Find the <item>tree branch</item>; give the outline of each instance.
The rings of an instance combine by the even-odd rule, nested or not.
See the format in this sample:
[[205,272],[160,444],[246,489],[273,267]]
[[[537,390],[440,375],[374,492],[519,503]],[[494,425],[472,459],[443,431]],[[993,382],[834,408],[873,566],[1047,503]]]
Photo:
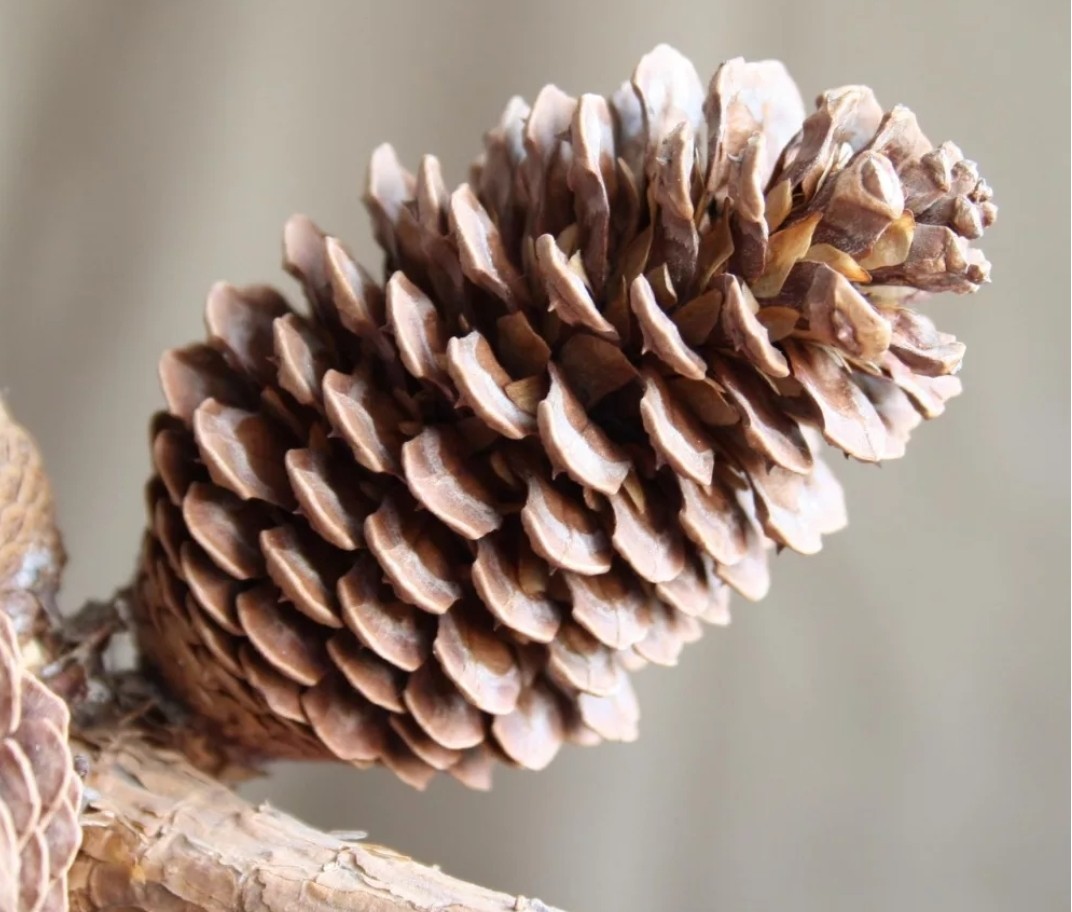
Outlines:
[[83,846],[70,875],[70,898],[74,912],[119,908],[149,912],[225,912],[252,910],[267,912],[323,912],[330,910],[372,912],[504,912],[508,910],[554,912],[540,901],[507,895],[460,881],[384,847],[343,838],[314,829],[269,806],[251,806],[210,777],[195,770],[183,756],[151,744],[133,730],[109,737],[98,749],[76,744],[93,755],[87,785],[92,797],[83,816]]

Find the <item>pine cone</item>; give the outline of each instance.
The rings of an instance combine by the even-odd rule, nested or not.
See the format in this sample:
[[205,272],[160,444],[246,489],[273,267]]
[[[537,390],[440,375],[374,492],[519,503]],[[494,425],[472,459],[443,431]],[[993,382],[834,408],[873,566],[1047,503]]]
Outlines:
[[67,873],[82,839],[78,816],[81,798],[81,781],[74,769],[68,743],[69,714],[66,704],[25,668],[13,625],[7,615],[9,594],[0,594],[0,912],[60,912],[67,909]]
[[221,735],[259,753],[383,763],[420,788],[440,769],[473,786],[487,786],[492,758],[538,770],[564,743],[635,738],[639,712],[628,673],[650,662],[671,665],[705,622],[726,623],[730,588],[753,600],[767,593],[769,550],[819,551],[822,535],[845,525],[841,489],[818,454],[820,438],[857,459],[873,462],[902,455],[910,431],[957,393],[962,346],[911,307],[933,290],[973,291],[987,279],[989,264],[967,244],[995,219],[988,187],[953,145],[932,148],[905,107],[884,113],[866,87],[824,93],[810,117],[782,64],[730,61],[718,70],[706,95],[690,62],[663,45],[642,59],[631,80],[609,99],[543,88],[532,106],[512,99],[466,183],[448,193],[435,157],[424,157],[414,177],[385,145],[372,155],[366,201],[387,265],[382,289],[338,241],[299,216],[285,226],[284,265],[302,286],[309,310],[299,313],[272,288],[215,286],[207,302],[208,343],[166,353],[160,366],[167,407],[151,428],[155,467],[141,585],[141,639],[172,691]]
[[53,514],[51,489],[36,445],[24,429],[13,421],[0,399],[0,912],[62,911],[67,909],[67,873],[82,838],[78,816],[81,800],[81,780],[75,772],[68,742],[69,711],[66,704],[35,677],[33,672],[46,658],[41,644],[48,638],[45,609],[53,604],[64,556]]
[[8,600],[7,609],[23,643],[44,628],[45,610],[53,606],[65,557],[59,535],[54,523],[52,494],[38,448],[28,433],[9,416],[4,402],[0,399],[0,592],[19,592]]

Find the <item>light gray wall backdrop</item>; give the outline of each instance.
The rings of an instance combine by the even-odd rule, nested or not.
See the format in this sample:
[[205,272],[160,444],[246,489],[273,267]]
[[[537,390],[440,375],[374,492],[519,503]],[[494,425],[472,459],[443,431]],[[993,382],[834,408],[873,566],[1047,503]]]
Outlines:
[[931,312],[968,343],[964,395],[943,419],[918,431],[906,460],[879,468],[842,465],[853,523],[815,558],[779,557],[772,595],[760,606],[737,604],[734,624],[688,649],[676,671],[650,670],[637,677],[644,718],[638,745],[566,750],[545,774],[500,772],[492,794],[471,794],[446,781],[419,795],[380,772],[288,767],[248,789],[325,826],[351,827],[457,874],[579,910],[1054,910],[1068,907],[1069,290],[1068,5],[1042,0],[903,0],[897,3],[780,0],[619,2],[180,2],[0,0],[0,386],[41,442],[54,476],[69,547],[68,604],[108,591],[129,576],[143,520],[142,482],[147,470],[146,419],[160,403],[154,364],[161,349],[200,337],[203,297],[213,279],[287,281],[279,271],[281,226],[291,212],[305,211],[376,264],[360,198],[367,153],[389,138],[408,162],[434,150],[455,182],[510,94],[532,96],[548,80],[574,93],[614,89],[648,47],[667,40],[692,57],[704,77],[728,56],[781,57],[809,98],[831,85],[868,82],[886,105],[909,103],[934,140],[955,139],[994,185],[1002,215],[984,245],[994,264],[994,284],[972,299],[938,299]]

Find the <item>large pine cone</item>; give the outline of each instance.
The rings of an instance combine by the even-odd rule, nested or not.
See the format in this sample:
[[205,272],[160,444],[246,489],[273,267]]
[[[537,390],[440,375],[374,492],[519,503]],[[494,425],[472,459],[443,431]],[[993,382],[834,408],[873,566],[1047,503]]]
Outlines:
[[299,216],[284,231],[285,266],[300,282],[310,308],[300,314],[271,288],[216,286],[207,305],[208,343],[166,353],[160,367],[168,409],[153,425],[152,523],[142,573],[142,640],[173,692],[220,734],[258,753],[384,763],[417,787],[441,769],[472,785],[486,786],[493,756],[533,769],[547,765],[562,743],[635,738],[638,712],[628,673],[646,663],[671,664],[706,622],[725,623],[730,587],[755,600],[768,590],[768,553],[774,545],[812,554],[845,520],[840,487],[817,454],[819,438],[866,462],[901,456],[911,429],[957,393],[962,346],[909,307],[931,290],[975,291],[990,267],[967,243],[995,218],[989,190],[953,144],[932,148],[904,107],[884,113],[868,88],[850,87],[825,93],[806,120],[798,92],[780,63],[731,61],[718,69],[706,97],[690,62],[659,46],[615,95],[574,98],[549,85],[531,106],[512,99],[467,182],[449,194],[432,156],[411,176],[387,146],[373,154],[366,200],[389,277],[383,289],[330,237]]

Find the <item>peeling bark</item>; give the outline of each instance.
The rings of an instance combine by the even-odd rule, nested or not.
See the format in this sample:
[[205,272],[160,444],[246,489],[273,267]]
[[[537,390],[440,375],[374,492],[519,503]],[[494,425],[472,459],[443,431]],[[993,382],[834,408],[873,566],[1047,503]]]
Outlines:
[[154,746],[131,730],[112,737],[101,748],[75,744],[92,757],[86,786],[91,796],[83,816],[83,845],[70,875],[70,899],[73,912],[112,910],[155,912],[325,912],[331,910],[374,912],[507,912],[555,912],[538,900],[504,894],[463,882],[382,846],[351,840],[316,830],[267,805],[251,806],[212,778],[194,769],[180,754]]

